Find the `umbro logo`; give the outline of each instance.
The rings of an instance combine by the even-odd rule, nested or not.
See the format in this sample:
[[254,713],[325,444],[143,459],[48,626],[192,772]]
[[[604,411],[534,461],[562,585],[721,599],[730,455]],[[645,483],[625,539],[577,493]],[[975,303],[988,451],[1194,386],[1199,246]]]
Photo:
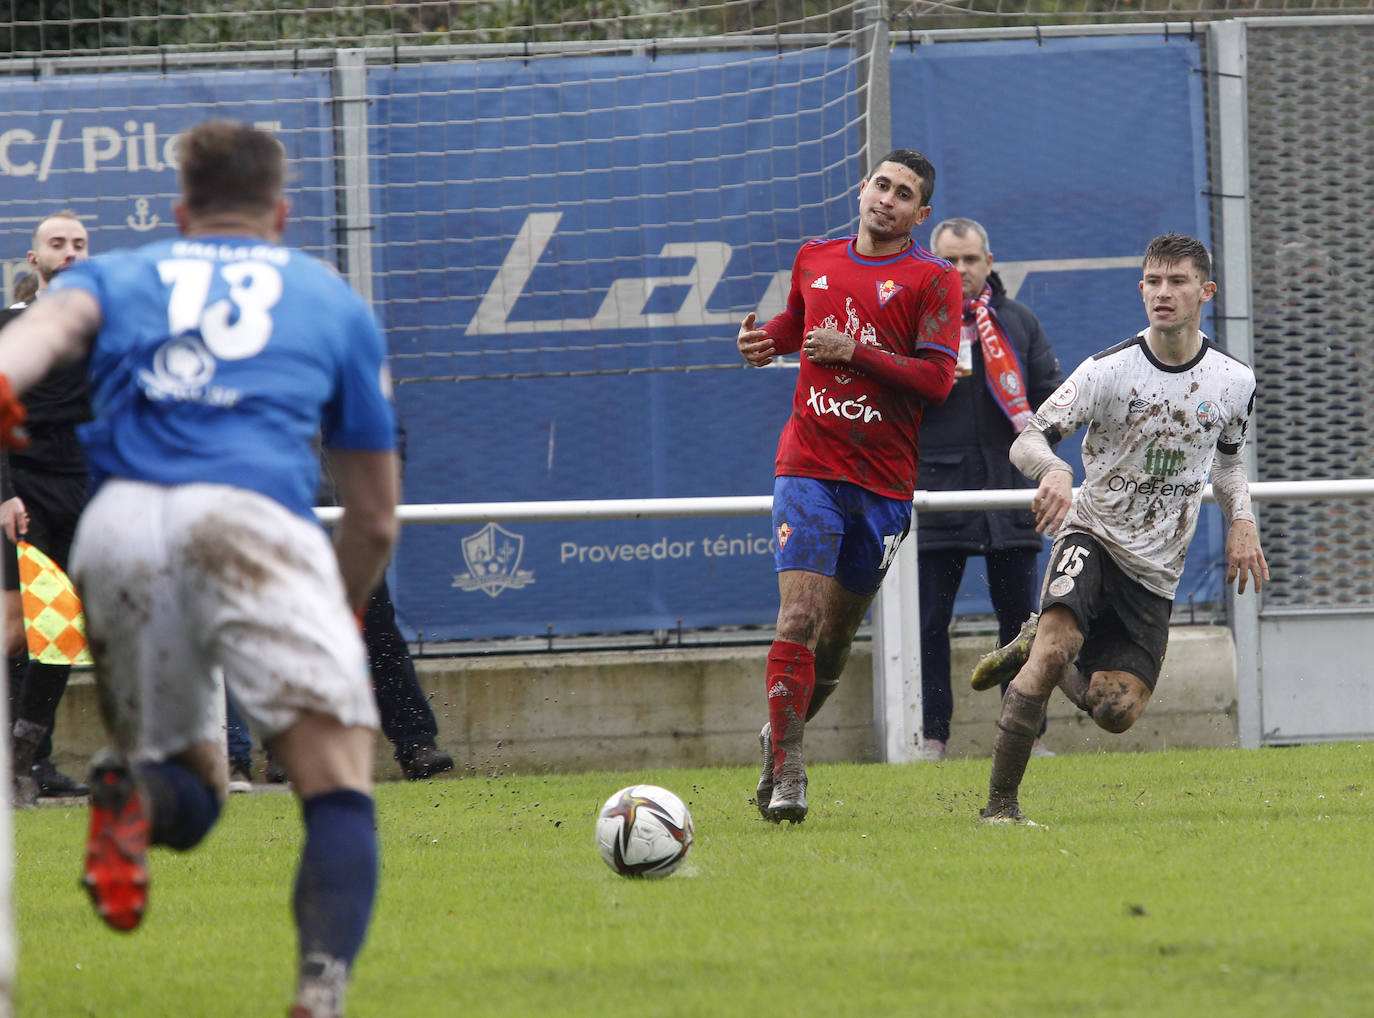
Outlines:
[[1151,404],[1148,400],[1142,399],[1132,399],[1128,405],[1128,413],[1141,413],[1149,409]]
[[811,287],[812,289],[828,290],[828,285],[827,276],[823,274],[811,283]]
[[769,699],[777,697],[789,696],[789,691],[785,684],[780,681],[776,681],[768,691],[767,696]]

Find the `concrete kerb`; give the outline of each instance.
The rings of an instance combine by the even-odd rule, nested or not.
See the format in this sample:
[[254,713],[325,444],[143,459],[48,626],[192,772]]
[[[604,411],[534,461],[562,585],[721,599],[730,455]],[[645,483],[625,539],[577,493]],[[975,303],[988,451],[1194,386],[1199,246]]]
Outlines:
[[[417,659],[417,668],[439,723],[439,745],[454,754],[458,773],[519,773],[675,767],[752,765],[757,762],[757,732],[764,719],[762,684],[767,645],[556,653]],[[1168,655],[1156,694],[1141,720],[1123,736],[1102,732],[1058,693],[1051,700],[1045,744],[1058,753],[1237,746],[1235,653],[1231,633],[1223,626],[1177,626],[1172,630]],[[856,643],[839,689],[807,730],[807,757],[816,762],[877,760],[873,720],[871,645],[863,639]],[[955,712],[948,749],[951,757],[989,756],[992,748],[999,699],[993,692],[973,693],[965,680],[974,662],[996,642],[992,635],[959,635],[953,641]],[[55,760],[67,773],[83,774],[88,760],[103,742],[90,672],[76,672],[59,708]],[[379,737],[375,767],[379,781],[401,777],[389,744]]]

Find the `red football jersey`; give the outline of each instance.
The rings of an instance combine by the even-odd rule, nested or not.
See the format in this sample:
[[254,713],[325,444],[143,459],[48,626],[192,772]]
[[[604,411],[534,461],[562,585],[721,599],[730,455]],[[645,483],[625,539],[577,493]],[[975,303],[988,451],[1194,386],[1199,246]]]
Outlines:
[[802,357],[792,413],[782,432],[776,460],[776,474],[846,481],[886,497],[909,499],[915,488],[918,430],[925,402],[942,403],[952,388],[962,314],[961,276],[950,264],[916,244],[899,254],[873,258],[857,254],[854,237],[807,242],[795,258],[787,309],[764,326],[780,355],[800,351],[804,335],[819,327],[840,330],[858,343],[850,364],[817,365]]

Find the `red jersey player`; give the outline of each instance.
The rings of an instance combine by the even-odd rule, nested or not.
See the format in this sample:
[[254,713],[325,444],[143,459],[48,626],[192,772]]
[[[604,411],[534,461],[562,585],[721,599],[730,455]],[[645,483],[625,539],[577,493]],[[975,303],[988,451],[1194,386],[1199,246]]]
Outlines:
[[859,230],[855,237],[807,242],[795,258],[787,309],[759,329],[751,312],[738,330],[737,347],[750,366],[762,366],[779,354],[802,352],[793,412],[783,430],[777,454],[773,512],[781,608],[765,677],[770,719],[759,734],[765,760],[757,791],[757,806],[766,820],[801,822],[808,812],[802,746],[804,726],[836,687],[855,634],[909,526],[916,471],[918,430],[924,404],[942,402],[952,388],[962,309],[961,279],[954,267],[913,242],[910,232],[928,218],[936,171],[927,158],[914,150],[896,149],[883,157],[859,187]]

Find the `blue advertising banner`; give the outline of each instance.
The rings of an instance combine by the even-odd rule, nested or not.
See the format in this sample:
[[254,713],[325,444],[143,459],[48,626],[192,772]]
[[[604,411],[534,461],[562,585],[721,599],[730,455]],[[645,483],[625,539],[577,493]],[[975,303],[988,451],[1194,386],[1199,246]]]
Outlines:
[[[771,492],[774,450],[796,380],[795,369],[747,371],[734,348],[739,321],[757,307],[764,318],[780,310],[782,297],[770,292],[803,241],[851,218],[858,145],[849,52],[721,54],[400,67],[370,74],[373,166],[378,230],[376,293],[384,293],[399,412],[408,433],[406,501],[458,502],[761,495]],[[766,623],[777,613],[770,522],[760,517],[407,528],[397,560],[396,600],[404,623],[433,639],[556,634]],[[442,97],[447,120],[426,113]],[[762,126],[767,147],[749,142]]]
[[327,71],[215,71],[156,74],[111,74],[5,79],[0,82],[0,101],[6,111],[0,144],[0,258],[4,259],[4,294],[10,294],[14,276],[27,268],[24,261],[37,220],[62,208],[75,211],[88,227],[92,254],[135,246],[176,235],[171,206],[177,191],[176,147],[179,133],[210,116],[244,120],[274,131],[283,142],[292,165],[291,196],[293,206],[287,241],[334,262],[334,182],[330,76]]
[[[680,370],[730,362],[738,319],[767,302],[803,239],[852,230],[858,146],[844,55],[830,52],[756,59],[732,54],[670,58],[712,67],[686,90],[662,57],[402,67],[370,75],[378,271],[409,445],[406,497],[411,503],[767,494],[773,455],[796,377],[788,370]],[[1134,37],[900,47],[892,53],[893,144],[925,150],[939,169],[932,220],[962,214],[986,223],[1005,283],[1040,316],[1066,370],[1145,324],[1136,289],[1139,256],[1152,235],[1174,229],[1208,239],[1199,47],[1188,40]],[[406,624],[431,639],[576,633],[772,622],[777,607],[769,522],[760,518],[408,528],[398,559],[397,601]],[[1219,600],[1220,527],[1208,510],[1179,597]],[[791,132],[799,156],[787,167],[749,139],[766,130]],[[991,610],[977,564],[969,569],[960,611]],[[438,96],[444,96],[444,118],[418,115]]]
[[[792,258],[804,240],[852,231],[857,197],[860,111],[853,53],[836,49],[431,63],[368,69],[374,297],[390,343],[399,414],[409,436],[405,500],[412,503],[768,495],[778,434],[791,407],[794,368],[744,369],[733,346],[740,319],[780,311]],[[1007,289],[1039,314],[1066,370],[1145,324],[1136,286],[1139,256],[1151,236],[1171,229],[1208,239],[1199,45],[1182,37],[1131,36],[899,46],[891,54],[893,144],[925,150],[938,169],[932,221],[960,214],[985,223]],[[291,242],[334,262],[338,203],[330,72],[295,69],[58,76],[0,81],[7,116],[0,132],[0,224],[7,291],[42,215],[71,207],[88,223],[95,253],[171,236],[178,133],[212,114],[261,123],[281,136],[293,164]],[[395,566],[393,589],[405,629],[438,640],[771,623],[777,607],[770,522],[765,517],[407,527]],[[1205,510],[1178,599],[1221,600],[1222,533],[1215,509]],[[969,568],[959,610],[990,611],[978,563]]]

